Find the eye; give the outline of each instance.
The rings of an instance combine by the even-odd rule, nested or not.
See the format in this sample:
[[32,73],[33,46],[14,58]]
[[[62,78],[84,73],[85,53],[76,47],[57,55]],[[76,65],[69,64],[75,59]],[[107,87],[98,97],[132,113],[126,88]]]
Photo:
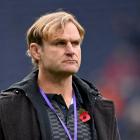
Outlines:
[[51,43],[51,44],[58,47],[60,46],[61,47],[66,46],[67,43],[65,43],[67,42],[62,40],[58,40]]
[[76,46],[80,45],[80,41],[73,41],[71,42],[73,46]]
[[64,41],[59,41],[54,44],[56,45],[58,46],[59,45],[66,45],[66,42]]

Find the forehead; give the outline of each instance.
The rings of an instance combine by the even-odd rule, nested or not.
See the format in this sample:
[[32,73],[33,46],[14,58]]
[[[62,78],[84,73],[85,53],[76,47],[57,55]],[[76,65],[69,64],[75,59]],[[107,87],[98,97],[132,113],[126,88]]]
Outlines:
[[60,28],[56,29],[53,33],[52,32],[48,39],[49,40],[54,40],[58,38],[66,39],[73,40],[80,40],[81,38],[79,32],[77,28],[74,24],[75,23],[69,22],[65,24],[64,27],[65,28]]

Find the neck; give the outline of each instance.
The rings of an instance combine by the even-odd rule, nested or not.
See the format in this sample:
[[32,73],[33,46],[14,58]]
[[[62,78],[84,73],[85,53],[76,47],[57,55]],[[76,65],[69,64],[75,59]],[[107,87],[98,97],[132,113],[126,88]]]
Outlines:
[[39,87],[41,87],[44,91],[47,95],[47,93],[52,94],[61,94],[63,97],[68,108],[69,108],[72,98],[72,75],[64,77],[58,75],[57,77],[57,75],[53,75],[46,73],[43,72],[39,70],[38,77],[38,83]]

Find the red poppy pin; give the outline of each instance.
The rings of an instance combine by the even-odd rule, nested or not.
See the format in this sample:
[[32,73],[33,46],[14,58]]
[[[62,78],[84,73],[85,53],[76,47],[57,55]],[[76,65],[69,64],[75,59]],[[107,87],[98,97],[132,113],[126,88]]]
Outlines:
[[91,117],[90,117],[89,113],[85,110],[81,108],[80,107],[79,113],[80,111],[80,116],[79,117],[81,121],[85,123],[85,122],[89,121]]

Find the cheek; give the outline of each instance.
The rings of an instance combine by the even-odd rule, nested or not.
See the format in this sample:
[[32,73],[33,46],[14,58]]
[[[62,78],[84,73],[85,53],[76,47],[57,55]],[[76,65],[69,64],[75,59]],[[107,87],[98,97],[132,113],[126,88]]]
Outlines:
[[79,65],[81,64],[81,48],[80,48],[76,50],[76,55]]
[[45,58],[43,58],[47,60],[45,60],[46,62],[47,63],[55,63],[59,60],[60,60],[62,55],[60,51],[52,50],[50,51],[49,51],[45,54]]
[[80,50],[79,57],[79,62],[81,65],[81,52]]
[[77,51],[77,55],[80,60],[81,58],[81,49],[80,47]]

